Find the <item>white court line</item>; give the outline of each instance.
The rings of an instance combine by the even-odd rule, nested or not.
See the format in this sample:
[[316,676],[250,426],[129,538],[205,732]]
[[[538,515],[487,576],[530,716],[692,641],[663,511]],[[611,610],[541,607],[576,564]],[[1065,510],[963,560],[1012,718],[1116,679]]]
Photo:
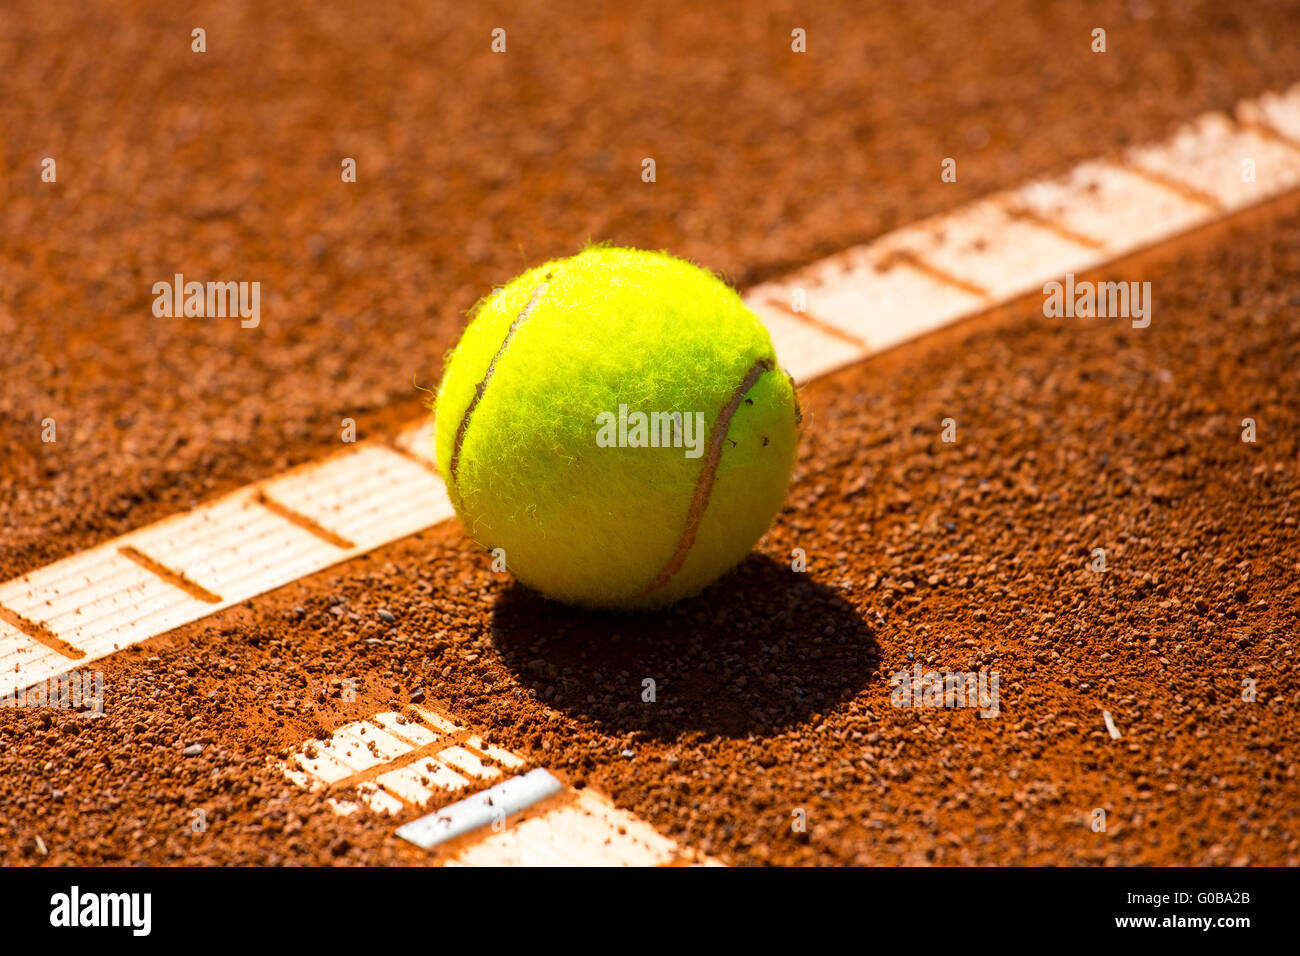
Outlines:
[[[0,621],[0,697],[90,663],[109,654],[444,521],[453,514],[441,480],[426,467],[403,454],[378,444],[365,443],[331,458],[239,490],[189,512],[173,516],[0,585],[0,606],[43,628],[85,655],[75,660],[50,649],[10,622]],[[220,600],[206,601],[122,554],[122,548],[131,547]],[[261,503],[263,495],[282,510],[276,511]]]
[[[437,808],[399,827],[395,834],[433,853],[431,862],[446,865],[639,865],[719,864],[660,835],[653,827],[589,790],[575,791],[541,768],[517,774],[527,764],[523,758],[483,741],[442,714],[424,707],[412,707],[410,713],[386,712],[337,728],[329,741],[310,740],[278,767],[299,788],[338,792],[329,802],[341,816],[367,811],[392,816],[416,809]],[[454,795],[474,782],[500,781],[472,797],[456,800]]]
[[[744,298],[768,328],[782,365],[801,383],[1033,290],[1065,273],[1092,269],[1300,186],[1300,90],[1300,86],[1238,104],[1235,121],[1219,113],[1198,117],[1162,143],[1131,149],[1117,160],[1089,160],[1063,175],[984,198],[748,290]],[[117,651],[453,517],[444,486],[432,468],[432,428],[426,420],[399,434],[393,449],[373,442],[254,485],[0,585],[0,698]],[[465,779],[464,768],[440,767],[433,770],[442,780]],[[126,546],[146,557],[154,569],[121,553]]]
[[[444,716],[426,708],[412,708],[410,713],[386,712],[336,728],[329,741],[310,740],[284,763],[284,772],[302,786],[347,789],[369,783],[372,787],[362,793],[361,803],[372,809],[391,813],[406,807],[422,808],[446,793],[464,788],[474,781],[493,781],[525,764],[522,758],[496,747],[484,747],[480,737],[470,734]],[[355,801],[335,801],[336,809],[347,814],[362,808]]]
[[721,866],[718,860],[685,850],[635,816],[614,806],[607,799],[588,788],[578,791],[568,791],[569,800],[548,805],[542,812],[516,820],[507,819],[499,831],[489,828],[477,839],[452,848],[448,854],[434,859],[446,866],[661,866],[684,865]]

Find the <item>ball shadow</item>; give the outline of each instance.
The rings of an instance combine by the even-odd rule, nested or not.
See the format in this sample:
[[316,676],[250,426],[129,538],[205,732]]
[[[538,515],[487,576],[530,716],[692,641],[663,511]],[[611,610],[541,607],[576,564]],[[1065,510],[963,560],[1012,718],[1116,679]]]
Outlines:
[[855,695],[874,673],[879,661],[878,644],[856,610],[833,590],[763,556],[755,555],[699,596],[662,611],[637,613],[582,610],[552,602],[515,583],[503,593],[494,608],[492,639],[506,666],[541,700],[560,711],[593,722],[610,732],[638,731],[650,738],[671,740],[693,732],[730,737],[773,734],[807,722]]

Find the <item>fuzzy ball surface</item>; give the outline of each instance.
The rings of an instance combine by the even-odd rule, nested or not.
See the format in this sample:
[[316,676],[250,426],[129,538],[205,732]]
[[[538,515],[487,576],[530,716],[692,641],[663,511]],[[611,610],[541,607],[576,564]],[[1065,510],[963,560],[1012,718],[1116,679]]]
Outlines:
[[506,565],[520,581],[552,598],[585,606],[633,608],[663,606],[700,591],[746,557],[784,502],[796,453],[799,410],[793,382],[778,366],[769,335],[733,289],[702,268],[662,253],[595,246],[525,272],[482,302],[447,362],[434,407],[436,461],[456,511],[472,539],[487,550],[503,549]]

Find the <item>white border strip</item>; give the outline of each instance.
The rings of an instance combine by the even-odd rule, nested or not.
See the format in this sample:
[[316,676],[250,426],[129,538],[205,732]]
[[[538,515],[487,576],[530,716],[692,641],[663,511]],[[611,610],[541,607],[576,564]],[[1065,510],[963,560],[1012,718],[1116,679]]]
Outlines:
[[454,515],[441,481],[427,466],[379,444],[359,444],[352,450],[237,491],[187,513],[173,516],[0,585],[0,697],[90,663],[104,656],[432,526]]
[[[432,853],[430,862],[451,865],[722,865],[665,837],[641,819],[588,789],[578,790],[567,787],[545,769],[536,768],[526,773],[509,776],[483,791],[401,825],[394,834]],[[526,766],[526,760],[490,743],[433,709],[412,704],[408,713],[386,712],[336,728],[328,740],[310,740],[278,767],[298,787],[336,793],[328,801],[341,816],[368,811],[392,815],[443,804],[449,796],[473,784],[501,778]]]
[[783,364],[800,382],[812,379],[873,354],[1041,288],[1048,281],[1095,268],[1300,187],[1300,83],[1283,95],[1271,94],[1237,106],[1238,122],[1220,113],[1200,116],[1162,143],[1130,150],[1118,160],[1090,160],[1062,175],[997,194],[902,229],[809,266],[788,277],[750,289],[745,299],[766,323]]

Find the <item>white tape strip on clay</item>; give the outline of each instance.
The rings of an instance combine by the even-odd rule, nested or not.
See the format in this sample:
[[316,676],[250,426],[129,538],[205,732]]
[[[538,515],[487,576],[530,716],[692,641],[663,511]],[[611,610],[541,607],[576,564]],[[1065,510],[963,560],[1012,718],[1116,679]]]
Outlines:
[[445,520],[453,514],[442,483],[433,471],[397,451],[372,443],[238,491],[192,511],[172,517],[0,585],[0,696],[83,666],[99,658]]
[[[542,768],[518,774],[525,760],[489,743],[431,708],[412,706],[408,713],[387,712],[337,728],[329,741],[310,741],[282,766],[287,777],[303,788],[326,789],[339,795],[329,799],[338,813],[349,815],[364,810],[397,815],[417,809],[439,808],[398,828],[397,835],[430,852],[430,862],[448,865],[678,865],[715,863],[665,838],[648,825],[593,792],[568,788]],[[495,780],[495,785],[466,799],[454,800],[458,792]]]

